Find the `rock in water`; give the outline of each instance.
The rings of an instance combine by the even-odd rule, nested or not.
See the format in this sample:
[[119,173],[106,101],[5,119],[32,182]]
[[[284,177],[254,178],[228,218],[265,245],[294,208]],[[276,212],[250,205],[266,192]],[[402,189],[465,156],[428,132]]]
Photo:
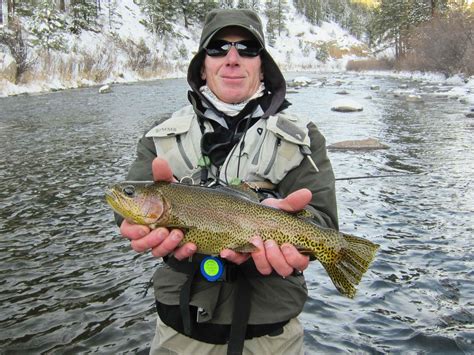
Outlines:
[[332,102],[331,109],[332,111],[343,112],[353,112],[362,111],[363,109],[362,105],[355,101],[350,99],[339,99],[341,100],[336,100]]
[[378,140],[373,138],[368,138],[361,140],[348,140],[335,143],[328,146],[328,149],[337,150],[367,150],[386,149],[390,147],[382,143]]
[[111,87],[109,86],[111,85],[105,85],[99,88],[99,92],[100,94],[111,93],[112,91]]

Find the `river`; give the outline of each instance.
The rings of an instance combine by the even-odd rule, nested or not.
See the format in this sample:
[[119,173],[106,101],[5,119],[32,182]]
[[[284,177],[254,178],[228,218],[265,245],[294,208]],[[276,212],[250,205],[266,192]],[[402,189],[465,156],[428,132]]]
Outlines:
[[[474,120],[464,115],[467,105],[439,94],[450,89],[452,85],[385,76],[334,73],[330,74],[306,74],[316,83],[287,94],[293,111],[310,116],[326,137],[328,144],[348,139],[377,138],[391,148],[377,151],[329,151],[337,178],[371,175],[401,175],[394,177],[337,181],[337,192],[341,230],[367,238],[382,245],[375,260],[359,286],[356,298],[352,300],[339,296],[320,264],[312,263],[306,273],[310,297],[300,318],[305,328],[306,353],[418,353],[468,354],[474,352],[474,253],[473,230]],[[98,94],[97,87],[0,99],[0,353],[99,353],[108,354],[145,352],[154,332],[155,316],[152,292],[144,291],[159,261],[147,254],[136,254],[120,234],[102,197],[105,185],[123,178],[134,157],[137,140],[157,118],[186,104],[186,83],[183,78],[114,86],[111,94]],[[336,92],[343,90],[364,106],[363,112],[339,113],[330,110],[330,101],[341,98]],[[422,102],[409,102],[402,96],[392,94],[401,87],[416,88],[423,96]]]

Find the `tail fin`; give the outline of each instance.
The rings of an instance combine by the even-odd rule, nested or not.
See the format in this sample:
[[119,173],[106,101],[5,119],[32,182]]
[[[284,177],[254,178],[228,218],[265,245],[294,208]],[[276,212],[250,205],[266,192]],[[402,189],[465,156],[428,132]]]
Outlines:
[[367,270],[374,257],[379,245],[371,242],[365,239],[345,234],[341,234],[347,244],[339,252],[339,258],[333,263],[322,263],[335,286],[341,293],[351,298],[355,297],[356,287],[359,283],[363,275]]

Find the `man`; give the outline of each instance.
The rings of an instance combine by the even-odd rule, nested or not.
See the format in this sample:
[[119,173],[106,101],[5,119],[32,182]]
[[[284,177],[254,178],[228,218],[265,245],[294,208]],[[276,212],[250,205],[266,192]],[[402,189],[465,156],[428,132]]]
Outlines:
[[[338,228],[333,170],[327,157],[324,138],[309,120],[286,112],[289,102],[285,100],[286,84],[281,71],[265,48],[261,21],[252,10],[214,10],[206,17],[198,52],[191,61],[188,70],[188,82],[191,88],[188,97],[191,105],[178,111],[149,130],[138,144],[138,156],[128,175],[129,180],[162,180],[205,185],[234,185],[244,181],[256,187],[264,204],[290,212],[308,210],[319,225]],[[141,252],[151,249],[153,256],[164,258],[165,266],[158,269],[154,276],[155,298],[159,317],[156,334],[150,350],[151,354],[192,354],[251,353],[294,354],[303,353],[303,330],[296,318],[301,311],[307,298],[307,290],[302,272],[309,265],[309,258],[299,253],[295,247],[287,244],[279,246],[273,241],[264,242],[257,236],[251,241],[259,249],[250,255],[237,253],[228,249],[222,251],[219,258],[225,275],[219,281],[207,281],[205,271],[200,272],[200,263],[205,261],[204,256],[196,253],[196,245],[189,243],[179,246],[184,231],[159,228],[152,231],[147,227],[131,224],[118,218],[122,234],[130,239],[133,250]]]

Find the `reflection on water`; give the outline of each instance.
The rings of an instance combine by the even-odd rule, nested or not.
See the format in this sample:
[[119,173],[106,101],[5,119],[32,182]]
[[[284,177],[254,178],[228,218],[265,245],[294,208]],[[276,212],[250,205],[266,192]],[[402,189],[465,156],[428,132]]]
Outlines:
[[[158,116],[171,112],[185,104],[186,80],[164,80],[155,82],[116,86],[110,95],[98,95],[96,89],[73,90],[42,95],[0,98],[0,175],[2,186],[0,193],[0,348],[4,353],[77,352],[121,353],[145,350],[153,334],[155,317],[151,292],[144,297],[144,290],[158,261],[149,255],[131,252],[128,243],[121,239],[103,199],[103,189],[109,182],[122,179],[133,157],[136,141]],[[409,103],[389,93],[401,84],[401,80],[381,77],[368,77],[344,74],[328,76],[326,85],[305,88],[289,96],[294,111],[311,116],[330,143],[348,139],[374,137],[390,145],[390,150],[366,152],[329,152],[337,177],[368,175],[411,173],[416,175],[337,182],[341,229],[370,239],[382,245],[377,258],[361,284],[356,298],[352,300],[339,296],[320,265],[313,262],[307,272],[309,298],[301,318],[305,328],[305,341],[309,353],[363,353],[410,352],[473,353],[473,206],[472,177],[474,169],[472,120],[462,114],[465,107],[456,101],[427,94],[423,103]],[[343,114],[330,111],[328,102],[338,98],[336,80],[340,80],[353,98],[364,104],[364,112]],[[380,91],[370,91],[371,84],[380,86]]]

